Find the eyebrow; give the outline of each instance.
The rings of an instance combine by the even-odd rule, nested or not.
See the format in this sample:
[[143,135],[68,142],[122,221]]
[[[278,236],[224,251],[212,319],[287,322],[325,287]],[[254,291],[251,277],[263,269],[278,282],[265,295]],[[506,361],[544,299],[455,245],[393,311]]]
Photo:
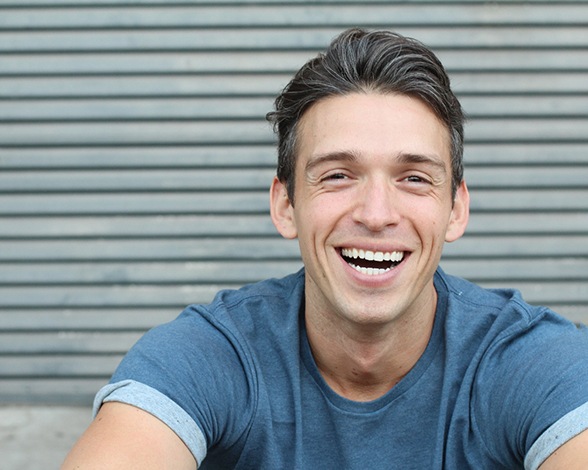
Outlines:
[[[443,160],[436,156],[415,153],[401,152],[396,156],[396,163],[401,165],[420,164],[429,165],[445,174],[447,173],[447,169]],[[307,162],[305,169],[307,174],[310,172],[316,167],[324,163],[333,162],[356,162],[360,159],[356,153],[348,151],[336,151],[331,153],[321,154],[316,156]]]
[[444,161],[440,158],[436,156],[420,154],[408,153],[400,153],[397,158],[398,164],[424,164],[429,165],[445,174],[447,173],[447,169]]
[[358,161],[358,157],[355,153],[347,151],[335,151],[335,152],[323,154],[319,154],[308,161],[305,167],[305,170],[307,174],[312,171],[315,167],[319,166],[324,163],[335,162],[354,162]]

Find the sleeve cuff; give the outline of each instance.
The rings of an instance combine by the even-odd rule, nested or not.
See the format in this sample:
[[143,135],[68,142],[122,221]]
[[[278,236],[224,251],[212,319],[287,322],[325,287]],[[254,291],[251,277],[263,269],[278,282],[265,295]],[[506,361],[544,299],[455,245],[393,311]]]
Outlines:
[[537,470],[542,463],[555,451],[569,440],[588,428],[588,402],[565,415],[546,430],[535,442],[530,449],[525,458],[524,467],[527,470]]
[[97,394],[94,400],[93,412],[94,418],[104,402],[120,402],[134,406],[151,414],[163,422],[174,431],[190,450],[200,468],[207,452],[206,440],[201,430],[189,414],[172,400],[157,390],[139,382],[131,380],[125,380],[104,386]]

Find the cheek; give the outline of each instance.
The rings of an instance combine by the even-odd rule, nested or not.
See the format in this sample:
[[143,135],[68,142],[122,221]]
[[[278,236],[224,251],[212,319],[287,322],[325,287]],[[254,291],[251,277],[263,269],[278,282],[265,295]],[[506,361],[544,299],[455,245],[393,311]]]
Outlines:
[[317,230],[322,230],[332,225],[350,212],[346,198],[342,197],[338,197],[334,194],[324,195],[307,200],[297,208],[296,214],[298,223],[301,230],[304,230],[304,227],[310,227]]
[[434,244],[443,244],[444,242],[449,225],[449,219],[450,209],[436,205],[415,205],[407,211],[408,217],[412,222],[417,231],[419,232],[424,243],[428,242]]

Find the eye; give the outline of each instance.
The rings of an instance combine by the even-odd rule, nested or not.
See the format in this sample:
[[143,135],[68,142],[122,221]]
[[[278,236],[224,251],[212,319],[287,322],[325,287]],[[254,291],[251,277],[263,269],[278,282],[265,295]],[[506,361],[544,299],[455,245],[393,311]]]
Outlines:
[[411,175],[407,177],[406,176],[405,181],[412,183],[421,183],[426,184],[430,183],[430,181],[420,176],[415,175]]
[[336,173],[332,173],[325,176],[322,180],[323,181],[343,180],[349,178],[343,173],[340,172]]

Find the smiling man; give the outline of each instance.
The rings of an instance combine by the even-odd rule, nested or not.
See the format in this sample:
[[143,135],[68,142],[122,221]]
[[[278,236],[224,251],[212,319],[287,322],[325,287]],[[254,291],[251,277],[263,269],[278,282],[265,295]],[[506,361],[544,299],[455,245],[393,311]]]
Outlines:
[[275,179],[272,189],[272,215],[279,232],[287,238],[298,238],[305,267],[305,318],[307,334],[318,366],[329,385],[342,396],[363,401],[379,398],[396,384],[422,355],[431,335],[437,300],[433,277],[439,262],[444,241],[453,241],[462,235],[467,221],[468,197],[465,184],[460,183],[454,196],[452,190],[449,135],[444,125],[421,100],[407,96],[375,91],[363,91],[323,99],[306,111],[299,124],[294,193],[296,203],[292,204],[285,182]]
[[527,305],[515,290],[490,291],[446,274],[438,267],[444,243],[460,239],[468,222],[469,194],[462,175],[463,114],[443,67],[431,51],[416,41],[388,32],[349,30],[337,37],[326,52],[304,65],[276,100],[276,110],[268,115],[279,136],[278,173],[271,186],[271,217],[281,236],[298,239],[305,269],[282,279],[272,279],[237,290],[220,292],[210,305],[191,305],[175,321],[152,330],[134,346],[96,399],[96,419],[72,451],[63,468],[102,469],[157,468],[356,469],[588,469],[588,333],[547,309]]

